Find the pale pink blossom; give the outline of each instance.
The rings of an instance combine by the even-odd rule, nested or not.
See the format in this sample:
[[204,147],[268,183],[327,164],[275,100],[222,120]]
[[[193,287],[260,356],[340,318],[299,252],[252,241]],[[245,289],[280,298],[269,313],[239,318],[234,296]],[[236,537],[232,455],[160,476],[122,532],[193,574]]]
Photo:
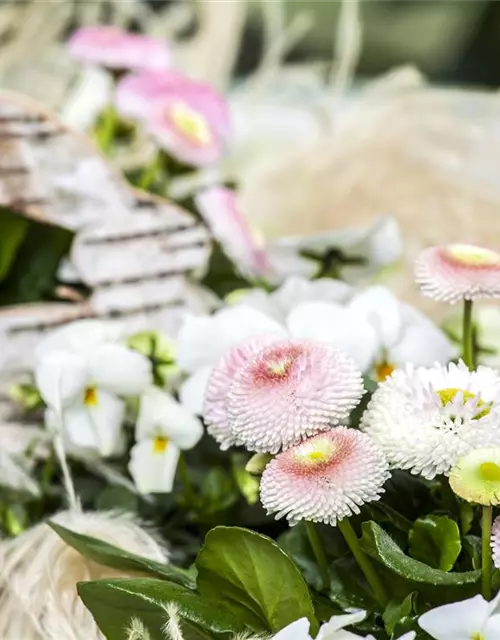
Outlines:
[[415,269],[416,279],[423,294],[434,299],[448,302],[453,304],[465,300],[472,300],[483,297],[495,298],[500,297],[500,253],[483,247],[465,244],[452,244],[432,247],[422,252],[416,263]]
[[75,31],[68,40],[67,47],[69,54],[73,57],[83,62],[118,70],[131,69],[167,69],[171,63],[171,53],[168,44],[160,39],[145,35],[125,32],[114,26],[85,26]]
[[251,228],[238,206],[236,195],[234,191],[220,186],[212,186],[199,193],[196,198],[196,204],[199,212],[215,238],[221,245],[226,254],[235,264],[242,274],[251,278],[264,277],[271,273],[271,266],[268,255],[262,241]]
[[275,513],[277,519],[286,516],[292,525],[303,519],[314,522],[320,522],[334,526],[339,520],[359,512],[359,508],[365,503],[378,500],[383,490],[383,484],[389,478],[388,465],[384,456],[369,436],[357,430],[344,427],[336,427],[315,436],[281,453],[268,463],[262,477],[260,490],[262,504],[269,513]]
[[144,121],[150,116],[153,105],[163,100],[168,93],[189,81],[186,77],[172,70],[167,70],[153,71],[140,71],[128,74],[118,81],[115,96],[115,105],[119,113],[124,117]]
[[275,453],[281,449],[285,449],[343,420],[356,405],[364,392],[362,378],[353,360],[330,345],[314,341],[286,339],[276,341],[262,349],[239,368],[229,389],[225,405],[231,430],[235,439],[250,451]]

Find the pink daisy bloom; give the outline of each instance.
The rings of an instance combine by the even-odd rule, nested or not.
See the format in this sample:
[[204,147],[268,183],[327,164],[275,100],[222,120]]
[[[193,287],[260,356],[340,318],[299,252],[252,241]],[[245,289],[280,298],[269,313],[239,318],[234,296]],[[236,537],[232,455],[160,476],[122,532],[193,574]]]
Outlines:
[[75,31],[68,40],[67,46],[69,54],[73,57],[84,62],[101,66],[111,69],[167,69],[171,63],[171,56],[170,49],[164,41],[148,36],[135,33],[129,33],[112,26],[86,26]]
[[181,161],[194,166],[203,166],[216,162],[224,153],[230,132],[230,120],[226,100],[205,84],[186,80],[181,83],[174,83],[170,91],[165,91],[162,98],[153,102],[147,121],[149,130],[160,147]]
[[152,107],[181,86],[191,82],[184,76],[171,70],[161,71],[140,71],[126,75],[117,84],[115,98],[115,105],[120,114],[127,118],[146,121],[151,113]]
[[358,403],[364,391],[362,377],[353,360],[330,345],[312,341],[291,339],[276,341],[260,350],[255,356],[247,360],[235,374],[226,399],[226,408],[229,422],[234,438],[251,451],[274,453],[294,445],[304,439],[341,422]]
[[247,360],[253,357],[265,346],[276,341],[276,337],[272,335],[266,335],[252,338],[236,346],[224,355],[212,371],[209,377],[205,393],[203,413],[203,417],[206,424],[208,433],[219,443],[222,450],[238,444],[233,435],[229,424],[225,405],[228,392],[235,375]]
[[359,513],[359,508],[365,503],[378,500],[384,490],[383,485],[389,476],[387,461],[369,436],[357,430],[344,427],[336,427],[312,437],[298,445],[281,453],[269,462],[262,476],[260,488],[261,501],[268,513],[276,513],[276,519],[286,516],[291,525],[303,519],[335,526],[338,521],[355,513]]
[[197,195],[195,200],[198,210],[215,238],[220,242],[225,252],[243,274],[252,277],[264,277],[270,273],[271,269],[269,258],[261,240],[253,232],[238,206],[236,195],[232,190],[218,186],[213,186],[202,191]]
[[473,300],[480,297],[500,297],[500,253],[483,247],[464,244],[452,244],[432,247],[422,252],[417,260],[415,268],[416,280],[420,286],[422,293],[434,299],[448,302],[453,304],[463,300]]
[[500,569],[500,515],[493,521],[491,540],[491,546],[493,561],[495,568]]

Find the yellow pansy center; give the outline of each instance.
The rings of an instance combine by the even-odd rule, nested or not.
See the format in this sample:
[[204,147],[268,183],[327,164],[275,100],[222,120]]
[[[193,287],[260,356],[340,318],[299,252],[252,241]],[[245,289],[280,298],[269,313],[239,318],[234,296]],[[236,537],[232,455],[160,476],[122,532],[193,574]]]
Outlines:
[[309,466],[313,466],[326,463],[332,460],[337,450],[336,444],[329,439],[325,438],[319,438],[311,443],[305,443],[297,448],[293,455],[296,461],[301,464]]
[[472,245],[462,244],[457,244],[447,247],[446,252],[451,258],[467,266],[491,266],[500,265],[500,254],[488,249]]
[[471,636],[471,640],[485,640],[485,639],[484,635],[480,632],[476,632]]
[[[475,399],[476,395],[469,391],[458,388],[444,388],[446,389],[437,390],[436,393],[440,397],[443,408],[444,407],[453,401],[456,396],[459,392],[462,393],[464,405],[469,400]],[[491,405],[479,399],[477,405],[479,407],[484,407],[482,411],[478,412],[472,419],[479,419],[489,414]]]
[[169,114],[172,121],[179,131],[193,142],[202,145],[206,145],[212,140],[212,136],[210,128],[205,117],[184,103],[175,103],[169,110]]
[[153,443],[153,453],[157,454],[161,454],[165,452],[168,446],[169,441],[167,437],[162,436],[158,436],[154,438]]
[[84,389],[84,404],[87,406],[96,406],[98,403],[98,397],[97,388],[94,386],[89,386]]
[[396,368],[396,366],[386,361],[383,361],[375,366],[375,378],[378,382],[382,382],[393,373]]

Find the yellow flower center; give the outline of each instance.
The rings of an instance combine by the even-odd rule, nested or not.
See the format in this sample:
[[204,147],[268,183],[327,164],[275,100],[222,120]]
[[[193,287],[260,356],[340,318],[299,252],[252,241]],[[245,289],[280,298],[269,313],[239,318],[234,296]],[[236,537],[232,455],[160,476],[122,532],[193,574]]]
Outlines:
[[212,136],[207,120],[198,112],[194,110],[187,105],[182,103],[178,103],[173,105],[169,112],[172,121],[179,131],[192,141],[199,144],[204,145],[210,143]]
[[335,443],[330,440],[325,438],[326,439],[318,439],[312,443],[305,443],[294,452],[294,457],[297,462],[309,466],[317,465],[329,462],[333,457],[337,449]]
[[[476,395],[469,391],[456,388],[444,388],[446,389],[437,390],[436,392],[440,398],[443,407],[452,402],[457,394],[461,391],[463,398],[463,405],[469,400],[476,398]],[[473,416],[473,419],[479,419],[489,414],[491,405],[479,399],[477,406],[480,407],[484,407],[482,411]]]
[[375,366],[375,377],[378,382],[382,382],[393,373],[396,368],[396,366],[390,363],[383,361]]
[[485,640],[485,639],[484,635],[480,632],[476,632],[471,636],[471,640]]
[[161,454],[165,452],[168,446],[169,441],[167,437],[162,436],[158,436],[154,438],[153,445],[153,453],[157,454]]
[[84,393],[84,404],[87,406],[96,406],[98,403],[98,397],[97,388],[94,386],[90,386],[85,388]]
[[500,466],[493,462],[485,462],[480,465],[480,473],[483,479],[489,482],[500,482]]
[[289,368],[293,361],[293,358],[285,358],[278,361],[272,362],[267,365],[270,373],[275,376],[284,376],[287,372]]
[[456,244],[447,247],[446,252],[451,258],[468,266],[489,266],[500,265],[500,254],[485,248],[464,244]]

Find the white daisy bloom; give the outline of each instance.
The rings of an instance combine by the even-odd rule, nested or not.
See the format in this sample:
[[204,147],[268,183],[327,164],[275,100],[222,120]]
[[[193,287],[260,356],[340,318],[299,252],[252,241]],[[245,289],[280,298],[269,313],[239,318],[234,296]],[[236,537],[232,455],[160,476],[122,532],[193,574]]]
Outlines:
[[116,343],[109,342],[110,336],[117,337],[116,333],[100,322],[84,321],[66,327],[48,337],[36,350],[35,380],[41,395],[47,406],[46,423],[48,427],[61,429],[70,449],[75,453],[79,451],[104,456],[113,455],[120,450],[122,442],[121,433],[125,410],[125,404],[122,397],[140,395],[152,382],[151,364],[147,358]]
[[181,450],[186,450],[195,446],[203,435],[203,428],[200,420],[174,399],[171,395],[157,387],[152,386],[142,395],[136,429],[136,443],[131,449],[129,469],[138,491],[143,494],[154,493],[169,493],[172,489],[176,470]]
[[432,609],[421,616],[418,621],[419,626],[435,640],[498,640],[500,636],[500,592],[491,602],[487,602],[481,595],[459,602],[449,604]]
[[311,282],[293,276],[271,295],[259,289],[239,295],[237,303],[218,312],[212,316],[189,317],[181,329],[178,340],[178,361],[181,368],[190,375],[180,392],[182,402],[197,414],[202,414],[205,389],[212,369],[229,349],[250,338],[271,334],[281,337],[302,338],[326,342],[349,355],[363,372],[382,380],[395,369],[410,363],[420,366],[429,366],[437,362],[445,364],[455,355],[455,349],[443,332],[428,319],[410,306],[400,303],[387,288],[376,286],[359,291],[342,282],[329,279],[321,279]]
[[[366,612],[362,610],[331,617],[329,621],[323,624],[320,628],[315,640],[354,640],[363,638],[366,640],[375,640],[372,635],[366,636],[362,636],[345,630],[345,627],[359,623],[366,617]],[[312,636],[309,634],[310,624],[306,618],[302,618],[293,622],[273,636],[271,640],[312,640]],[[414,640],[416,635],[415,632],[410,632],[398,639],[401,640]]]
[[500,377],[497,371],[482,366],[471,373],[463,362],[445,367],[439,365],[426,369],[408,365],[405,370],[396,370],[385,382],[381,383],[371,399],[361,421],[361,429],[373,437],[383,451],[392,467],[406,469],[430,479],[439,474],[447,474],[460,457],[475,448],[500,444]]

